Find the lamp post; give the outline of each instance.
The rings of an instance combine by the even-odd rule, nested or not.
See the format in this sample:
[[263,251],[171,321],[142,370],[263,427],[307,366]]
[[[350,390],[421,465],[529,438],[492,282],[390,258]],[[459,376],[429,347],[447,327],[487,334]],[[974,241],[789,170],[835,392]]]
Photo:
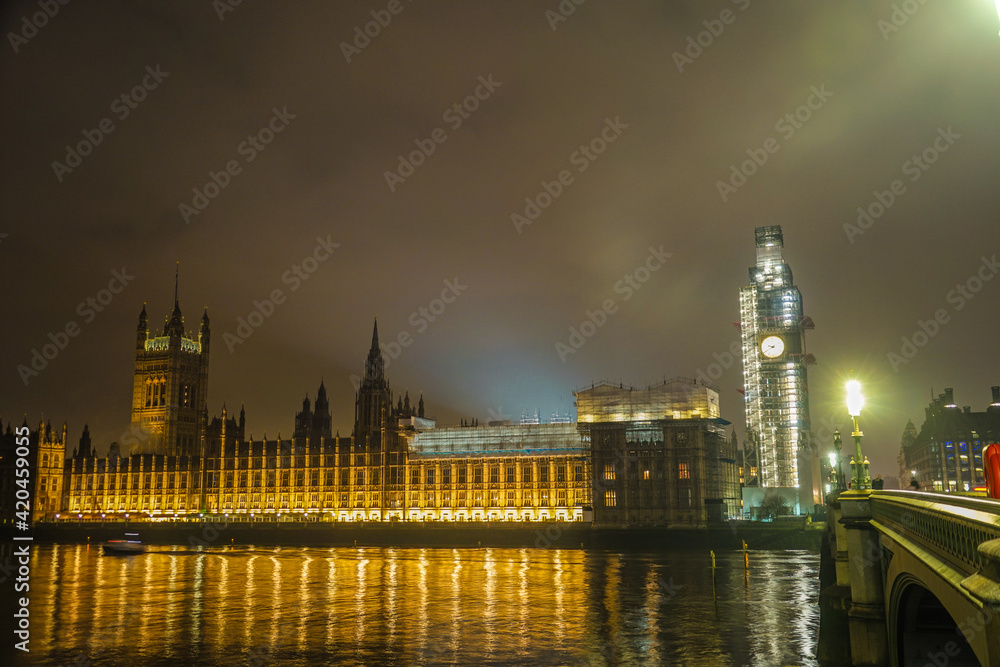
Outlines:
[[847,407],[853,423],[853,429],[852,436],[855,441],[856,452],[850,463],[852,467],[853,489],[859,491],[871,488],[869,470],[869,461],[862,455],[861,442],[863,435],[859,426],[859,416],[864,403],[864,398],[861,392],[861,385],[859,381],[852,379],[846,384],[847,394]]
[[841,491],[845,490],[846,486],[842,466],[842,444],[841,435],[838,428],[834,433],[835,461],[834,465],[835,469],[834,471],[836,490]]

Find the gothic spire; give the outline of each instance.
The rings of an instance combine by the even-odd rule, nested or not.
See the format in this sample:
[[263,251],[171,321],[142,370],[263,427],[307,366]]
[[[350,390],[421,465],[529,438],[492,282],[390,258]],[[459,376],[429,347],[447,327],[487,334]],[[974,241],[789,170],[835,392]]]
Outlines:
[[179,270],[179,261],[175,269],[175,301],[173,310],[164,331],[164,335],[174,335],[183,336],[184,332],[183,321],[182,315],[179,307],[178,292]]
[[366,363],[365,374],[365,384],[380,383],[384,382],[384,362],[378,341],[377,322],[376,318],[373,330],[372,343]]

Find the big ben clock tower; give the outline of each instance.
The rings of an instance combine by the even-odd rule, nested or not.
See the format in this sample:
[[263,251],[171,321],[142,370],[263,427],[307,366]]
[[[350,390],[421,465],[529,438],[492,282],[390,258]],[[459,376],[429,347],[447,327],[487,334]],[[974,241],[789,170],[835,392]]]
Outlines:
[[820,502],[818,461],[811,438],[806,365],[816,362],[805,346],[805,331],[814,327],[811,319],[803,315],[802,297],[793,280],[791,269],[782,257],[783,237],[780,225],[755,228],[756,265],[749,269],[750,284],[740,288],[740,310],[747,432],[746,455],[744,475],[747,486],[787,489],[790,495],[798,496],[801,511],[812,511],[813,505]]

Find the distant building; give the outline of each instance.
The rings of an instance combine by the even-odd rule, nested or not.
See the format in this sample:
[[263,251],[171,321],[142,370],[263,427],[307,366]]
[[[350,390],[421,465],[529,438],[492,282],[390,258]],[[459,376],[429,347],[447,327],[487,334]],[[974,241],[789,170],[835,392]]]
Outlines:
[[[219,418],[202,419],[203,451],[194,455],[164,451],[121,454],[116,443],[107,457],[96,457],[87,430],[64,468],[65,490],[59,510],[46,518],[79,519],[114,518],[131,520],[203,514],[235,516],[253,520],[270,520],[288,517],[350,521],[430,520],[448,521],[501,520],[581,520],[590,504],[592,480],[588,450],[574,424],[540,424],[437,428],[434,420],[426,417],[422,395],[414,407],[407,392],[394,401],[386,376],[375,325],[363,379],[356,394],[354,429],[349,437],[332,432],[325,386],[321,383],[314,402],[304,399],[290,439],[246,438],[246,416],[242,408],[238,420],[229,416],[225,405]],[[143,435],[170,420],[169,402],[156,399],[143,414],[142,428],[132,430]],[[149,380],[170,388],[184,386],[171,373],[171,366],[150,364],[141,364],[144,390],[147,373],[160,372]],[[186,377],[195,365],[194,341],[174,347],[179,329],[167,322],[171,337],[165,351],[192,355],[178,372]],[[200,343],[208,341],[206,317]],[[161,414],[162,422],[149,418]]]
[[63,470],[67,441],[67,426],[65,422],[59,432],[53,429],[50,422],[44,424],[40,422],[36,437],[37,445],[33,450],[35,459],[32,472],[33,481],[35,486],[34,501],[32,505],[32,519],[36,521],[55,514],[61,509],[64,480]]
[[594,521],[596,525],[645,526],[685,525],[702,527],[711,522],[740,516],[740,505],[736,440],[727,438],[725,427],[730,423],[720,417],[718,391],[692,380],[681,377],[644,389],[602,383],[576,393],[579,430],[589,443],[593,481]]
[[947,388],[925,408],[925,419],[917,435],[911,441],[904,437],[903,450],[907,470],[916,470],[916,479],[923,489],[949,492],[964,491],[985,488],[982,458],[982,449],[988,445],[1000,441],[1000,386],[993,386],[991,402],[983,412],[972,412],[970,405],[960,408],[954,402],[953,389]]
[[897,479],[898,488],[903,489],[910,489],[911,481],[914,477],[912,469],[907,466],[906,451],[911,449],[918,435],[918,431],[912,421],[908,420],[907,424],[904,428],[901,438],[901,444],[897,459],[898,470]]
[[325,384],[321,381],[314,402],[307,396],[296,414],[290,439],[247,436],[245,410],[232,418],[224,404],[221,415],[208,420],[206,406],[209,324],[205,314],[197,341],[185,336],[177,299],[162,336],[150,338],[143,307],[137,337],[132,430],[122,436],[128,450],[113,442],[107,457],[97,457],[86,426],[75,452],[63,462],[55,453],[65,453],[67,436],[42,429],[43,468],[52,472],[41,499],[39,518],[67,520],[152,519],[206,515],[261,521],[282,519],[356,521],[499,521],[594,520],[606,525],[701,525],[739,514],[736,443],[726,437],[717,390],[688,379],[674,380],[643,390],[601,384],[576,393],[579,420],[542,424],[536,417],[515,425],[504,420],[441,428],[426,413],[422,394],[414,405],[407,392],[395,398],[388,382],[375,324],[364,373],[355,396],[355,421],[350,437],[333,432]]
[[803,314],[802,297],[793,280],[791,269],[782,257],[783,237],[780,225],[755,228],[756,264],[749,269],[750,284],[740,288],[740,319],[747,428],[745,486],[781,489],[794,501],[796,511],[811,512],[815,505],[822,502],[819,463],[815,447],[812,442],[806,365],[815,363],[814,357],[805,350],[805,331],[813,328],[812,320]]
[[[0,525],[9,526],[25,516],[29,522],[41,520],[58,512],[62,504],[64,478],[63,469],[66,446],[67,427],[65,423],[60,431],[52,428],[51,422],[41,421],[36,430],[30,430],[25,419],[20,427],[13,428],[9,421],[4,432],[0,423]],[[27,467],[18,465],[19,452],[28,463]],[[29,510],[25,510],[25,490],[30,496]]]

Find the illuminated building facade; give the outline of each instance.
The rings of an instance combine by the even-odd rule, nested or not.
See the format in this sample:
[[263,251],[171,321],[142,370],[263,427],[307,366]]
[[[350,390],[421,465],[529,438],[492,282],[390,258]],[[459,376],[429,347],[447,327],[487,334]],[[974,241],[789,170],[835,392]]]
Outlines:
[[406,518],[413,519],[516,521],[551,520],[581,520],[589,516],[592,478],[588,443],[573,423],[536,424],[501,424],[480,427],[452,427],[429,430],[413,434],[408,449]]
[[132,432],[144,434],[143,441],[128,454],[141,453],[192,456],[200,455],[203,443],[204,418],[207,404],[210,330],[207,309],[202,318],[197,340],[186,335],[175,284],[175,301],[173,310],[159,336],[150,336],[145,303],[140,314],[136,339],[136,355],[131,414]]
[[35,486],[34,501],[32,505],[32,519],[37,520],[50,513],[60,511],[63,491],[63,468],[67,443],[67,427],[65,423],[57,433],[49,423],[40,423],[36,437],[37,447],[33,447],[35,462],[33,469],[33,481]]
[[916,478],[922,489],[950,492],[960,492],[985,489],[982,455],[983,449],[990,444],[1000,442],[1000,386],[993,386],[991,402],[983,412],[972,412],[970,405],[960,408],[954,402],[954,389],[947,388],[925,408],[925,420],[917,434],[903,440],[903,454],[907,471],[916,471]]
[[588,442],[594,474],[593,499],[595,525],[642,526],[685,526],[701,527],[739,515],[740,500],[737,473],[736,439],[727,437],[725,427],[730,423],[720,417],[718,391],[687,378],[676,378],[644,390],[604,383],[576,392],[579,430]]
[[590,501],[591,476],[588,447],[573,423],[436,428],[435,421],[426,417],[423,397],[412,407],[408,393],[394,401],[385,373],[375,325],[364,377],[357,391],[354,432],[350,438],[331,433],[331,422],[325,386],[321,384],[314,403],[304,399],[291,439],[245,439],[245,412],[241,409],[239,420],[230,417],[224,405],[221,416],[204,425],[204,455],[153,453],[121,455],[115,442],[108,457],[95,457],[87,432],[65,468],[66,488],[61,510],[47,513],[47,518],[162,518],[204,514],[236,516],[253,521],[288,519],[359,521],[425,520],[456,521],[581,520]]
[[206,458],[146,455],[96,457],[84,454],[75,456],[66,468],[70,483],[65,510],[71,519],[78,515],[140,518],[195,514],[242,516],[246,519],[271,520],[281,517],[318,520],[367,521],[416,520],[469,521],[580,520],[590,499],[591,476],[588,452],[573,424],[546,424],[525,426],[452,427],[417,433],[410,424],[399,428],[409,444],[396,500],[385,495],[378,468],[353,446],[351,438],[335,436],[300,445],[291,440],[231,441],[212,449]]
[[[86,430],[77,449],[64,466],[61,504],[46,507],[45,519],[134,520],[226,515],[244,521],[304,520],[315,521],[581,521],[599,517],[601,523],[621,525],[700,525],[736,512],[735,442],[726,439],[716,390],[689,380],[673,380],[643,391],[602,385],[576,393],[580,421],[543,424],[496,422],[440,428],[426,415],[423,396],[413,405],[407,393],[395,399],[385,374],[376,325],[361,382],[355,395],[355,422],[351,437],[333,433],[325,385],[321,382],[314,401],[306,397],[295,416],[291,439],[246,437],[246,412],[234,419],[224,405],[220,417],[200,419],[201,450],[189,455],[183,439],[170,451],[122,452],[119,443],[112,443],[108,457],[96,457]],[[184,349],[179,307],[166,326],[169,353],[182,363],[157,369],[146,348],[145,317],[141,317],[137,353],[144,363],[136,381],[144,404],[150,373],[163,372],[162,386],[180,388],[186,383],[171,377],[171,367],[185,379],[205,371],[193,397],[203,403],[207,374],[207,356],[208,322],[203,318],[202,336]],[[142,424],[168,424],[171,416],[193,416],[154,399],[157,412],[139,412]],[[611,464],[614,478],[602,478],[594,472]],[[164,415],[163,422],[150,419],[152,414]]]
[[[20,427],[15,428],[9,421],[5,430],[0,422],[0,525],[7,526],[26,517],[30,521],[35,521],[60,510],[63,501],[64,465],[67,437],[67,425],[56,431],[49,422],[41,421],[36,430],[30,430],[25,419]],[[26,452],[27,467],[17,465],[19,448],[22,455]],[[28,513],[25,503],[28,497],[31,501]],[[26,490],[30,496],[23,497]]]
[[740,289],[740,318],[747,431],[745,470],[745,486],[786,489],[803,511],[811,512],[815,504],[821,502],[819,464],[811,437],[806,366],[816,360],[805,350],[805,331],[814,327],[811,319],[803,315],[802,297],[793,280],[791,269],[782,257],[783,237],[780,225],[755,228],[756,264],[749,269],[750,283]]

